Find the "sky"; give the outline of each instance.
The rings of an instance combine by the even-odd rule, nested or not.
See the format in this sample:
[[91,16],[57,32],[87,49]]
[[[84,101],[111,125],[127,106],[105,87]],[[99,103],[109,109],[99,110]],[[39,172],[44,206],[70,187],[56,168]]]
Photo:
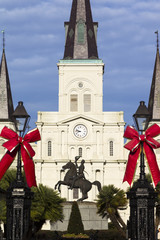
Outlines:
[[[64,21],[69,21],[72,0],[0,0],[0,30],[5,30],[5,49],[12,92],[13,101],[16,108],[18,101],[23,101],[27,111],[31,116],[30,127],[34,129],[38,111],[58,111],[58,71],[57,64],[59,60],[63,58],[65,39]],[[140,101],[143,100],[148,104],[150,89],[155,61],[157,41],[155,31],[160,30],[160,0],[90,0],[92,9],[93,20],[99,22],[98,35],[98,49],[99,57],[105,64],[103,96],[103,111],[124,111],[124,121],[128,124],[133,124],[132,116],[136,111]],[[0,50],[2,53],[2,41],[3,37],[1,33],[0,40]]]

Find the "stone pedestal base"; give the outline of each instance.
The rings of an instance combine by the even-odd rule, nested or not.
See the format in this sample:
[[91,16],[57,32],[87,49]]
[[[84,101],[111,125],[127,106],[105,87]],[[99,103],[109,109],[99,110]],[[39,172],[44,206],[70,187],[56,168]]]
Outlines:
[[[108,228],[108,221],[106,218],[102,219],[97,213],[97,208],[95,203],[93,202],[78,202],[78,204],[82,219],[85,231],[86,230],[92,230],[90,229],[97,230],[107,230]],[[50,230],[57,231],[67,231],[68,223],[71,211],[72,203],[73,202],[68,202],[64,203],[63,214],[64,212],[64,218],[63,223],[59,221],[57,223],[53,224],[51,222],[50,229]]]

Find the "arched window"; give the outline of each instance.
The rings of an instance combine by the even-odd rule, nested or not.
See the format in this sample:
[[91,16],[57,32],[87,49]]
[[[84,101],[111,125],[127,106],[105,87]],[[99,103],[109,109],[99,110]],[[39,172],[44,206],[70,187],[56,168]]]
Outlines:
[[95,180],[96,180],[100,181],[101,177],[101,173],[100,169],[96,169],[95,174]]
[[82,148],[80,146],[79,151],[79,156],[82,157]]
[[78,111],[78,95],[76,94],[71,94],[70,97],[70,110],[71,112],[75,112]]
[[60,173],[60,180],[63,180],[65,175],[65,171],[63,170],[61,170]]
[[77,25],[78,35],[78,43],[80,44],[84,44],[84,37],[85,25],[83,21],[84,20],[80,20]]
[[113,141],[110,141],[109,144],[109,148],[110,156],[113,156]]
[[90,153],[90,147],[87,147],[86,150],[86,155],[87,159],[90,159],[91,158]]
[[51,156],[52,152],[52,145],[51,141],[48,141],[48,156]]
[[84,94],[84,112],[90,112],[91,110],[91,94]]
[[78,188],[73,188],[73,199],[78,199],[79,197],[79,193]]
[[70,149],[70,156],[71,160],[74,160],[75,156],[75,149],[76,148],[72,147]]

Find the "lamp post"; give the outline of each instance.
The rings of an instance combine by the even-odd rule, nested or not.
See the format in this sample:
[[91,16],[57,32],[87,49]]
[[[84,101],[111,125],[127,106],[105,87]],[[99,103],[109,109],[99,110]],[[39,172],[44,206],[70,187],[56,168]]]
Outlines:
[[[154,189],[151,184],[150,184],[146,178],[145,173],[145,165],[143,147],[143,143],[141,140],[140,169],[140,175],[138,180],[134,183],[132,187],[127,193],[127,197],[130,201],[130,217],[128,223],[128,229],[129,239],[134,240],[155,240],[154,212],[155,202],[156,193]],[[141,101],[139,106],[136,112],[133,116],[138,131],[142,134],[147,128],[149,123],[150,117],[149,111],[145,105],[144,101]]]
[[[16,179],[10,186],[7,191],[6,199],[7,209],[7,222],[6,229],[7,235],[6,233],[7,240],[22,240],[29,228],[30,218],[30,213],[31,201],[33,194],[30,190],[31,189],[27,186],[22,177],[21,152],[21,145],[19,145],[17,161],[17,170]],[[19,137],[22,137],[24,134],[30,117],[26,111],[23,105],[23,102],[19,102],[13,114],[13,116],[15,123],[16,130],[19,132]]]

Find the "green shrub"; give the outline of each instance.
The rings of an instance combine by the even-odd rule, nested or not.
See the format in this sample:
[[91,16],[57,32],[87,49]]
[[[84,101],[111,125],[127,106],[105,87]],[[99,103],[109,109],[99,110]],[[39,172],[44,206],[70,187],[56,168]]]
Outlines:
[[51,240],[57,240],[58,239],[57,234],[61,235],[61,233],[60,232],[56,233],[56,231],[42,230],[40,230],[36,235],[36,238],[37,240],[40,239],[46,240],[44,239]]
[[[121,236],[117,230],[109,229],[111,230],[99,230],[97,235],[97,239],[100,240],[126,240],[125,238]],[[59,240],[60,238],[59,239],[58,235],[61,236],[65,233],[63,232],[49,231],[45,230],[41,230],[37,235],[36,233],[37,240],[39,239],[42,240]],[[93,236],[96,232],[96,230],[87,230],[89,231],[85,231],[85,234],[89,236]]]
[[81,217],[81,216],[77,202],[73,202],[71,210],[71,212],[68,225],[67,231],[68,233],[77,235],[81,233],[84,233],[84,228],[83,223]]
[[79,239],[84,238],[82,239],[86,238],[84,239],[89,239],[89,236],[85,234],[79,234],[77,235],[68,233],[61,236],[67,238],[71,239],[71,238],[75,239]]
[[98,232],[98,240],[124,240],[127,238],[122,237],[118,231],[119,230],[114,229],[110,229],[105,231],[102,230]]
[[116,229],[116,228],[112,222],[109,222],[108,225],[108,229]]

